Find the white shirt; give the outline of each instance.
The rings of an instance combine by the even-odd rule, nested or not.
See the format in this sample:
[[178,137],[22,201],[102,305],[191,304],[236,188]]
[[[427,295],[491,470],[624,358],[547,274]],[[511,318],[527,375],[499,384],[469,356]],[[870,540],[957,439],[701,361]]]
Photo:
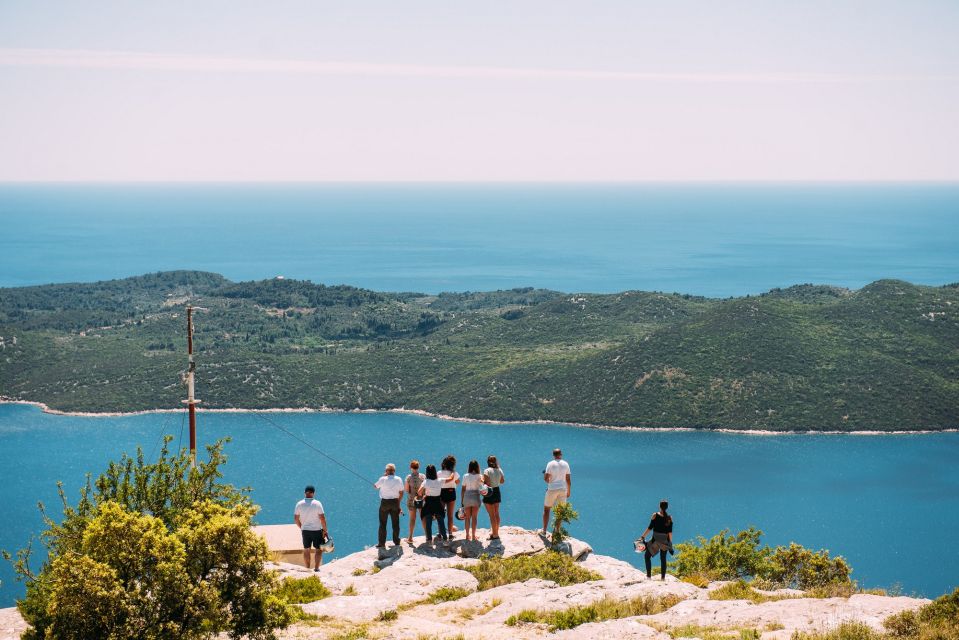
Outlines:
[[498,466],[497,468],[489,467],[484,472],[484,474],[489,481],[489,486],[492,488],[497,487],[501,485],[504,477],[503,471]]
[[483,485],[483,477],[479,474],[468,473],[462,477],[462,485],[465,490],[470,490],[479,491]]
[[566,477],[570,472],[570,465],[564,460],[554,459],[547,464],[545,473],[549,475],[550,479],[548,483],[548,490],[566,489]]
[[425,487],[425,496],[432,496],[436,497],[441,495],[441,489],[446,485],[440,480],[425,479],[422,486]]
[[440,470],[437,474],[439,480],[444,481],[451,477],[454,479],[454,482],[444,482],[443,488],[450,488],[455,489],[456,480],[457,482],[460,477],[455,471],[444,470]]
[[317,531],[323,528],[319,517],[324,514],[324,510],[320,501],[313,499],[303,499],[296,504],[294,513],[300,517],[300,522],[303,530],[312,531]]
[[376,482],[375,486],[379,491],[380,499],[398,499],[404,488],[404,482],[397,475],[384,475]]

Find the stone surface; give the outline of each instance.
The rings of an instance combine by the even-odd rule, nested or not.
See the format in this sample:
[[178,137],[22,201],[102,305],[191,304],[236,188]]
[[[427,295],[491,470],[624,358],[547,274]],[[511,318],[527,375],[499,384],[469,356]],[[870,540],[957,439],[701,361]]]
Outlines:
[[[723,585],[716,582],[704,590],[670,577],[647,579],[644,572],[621,560],[594,554],[586,542],[570,539],[568,552],[603,579],[562,587],[548,581],[535,579],[478,592],[476,578],[455,566],[474,564],[483,553],[508,557],[545,552],[548,542],[536,532],[514,527],[501,527],[501,541],[490,543],[487,530],[479,531],[481,541],[467,544],[461,537],[448,547],[425,544],[424,538],[416,538],[413,545],[389,546],[382,555],[373,547],[326,563],[318,574],[333,596],[301,607],[321,619],[315,622],[299,624],[279,633],[280,640],[320,640],[351,635],[375,639],[420,640],[426,639],[505,640],[615,638],[619,640],[670,640],[665,629],[687,625],[732,629],[747,627],[761,631],[763,640],[789,640],[793,632],[824,630],[853,619],[879,629],[884,618],[904,610],[918,608],[929,600],[868,595],[826,599],[794,598],[758,604],[745,601],[708,600],[709,592]],[[661,597],[669,594],[683,600],[663,613],[584,624],[569,630],[551,633],[545,624],[505,625],[508,619],[526,609],[557,610],[589,604],[607,597],[626,599],[642,596]],[[0,610],[0,640],[17,638],[26,626],[14,608]],[[426,597],[443,587],[455,587],[470,593],[452,602],[429,604]],[[274,563],[282,578],[312,576],[314,572],[296,564]],[[382,613],[396,611],[396,619],[380,620]],[[802,595],[793,590],[775,592],[780,595]]]

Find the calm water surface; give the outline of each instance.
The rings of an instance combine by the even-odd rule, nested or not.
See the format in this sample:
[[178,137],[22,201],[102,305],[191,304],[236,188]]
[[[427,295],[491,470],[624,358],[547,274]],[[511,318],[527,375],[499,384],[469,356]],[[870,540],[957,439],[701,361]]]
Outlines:
[[473,291],[529,286],[584,292],[612,292],[632,289],[672,291],[711,296],[745,295],[805,282],[857,288],[881,278],[898,278],[921,284],[939,285],[959,281],[959,185],[394,185],[0,185],[0,286],[120,278],[159,270],[198,269],[217,272],[237,281],[283,276],[390,291]]
[[[410,458],[437,464],[446,453],[454,452],[464,470],[467,460],[497,454],[507,475],[503,508],[504,522],[533,528],[540,524],[543,485],[540,474],[554,446],[563,447],[573,472],[573,501],[582,518],[570,528],[599,552],[641,564],[631,545],[662,497],[669,497],[679,540],[755,524],[766,532],[769,544],[784,544],[793,540],[812,548],[827,548],[848,558],[861,585],[887,587],[899,582],[905,591],[935,596],[959,585],[959,555],[953,552],[959,529],[959,434],[880,436],[751,436],[709,433],[661,433],[597,430],[560,426],[463,423],[399,414],[272,414],[270,418],[355,468],[362,475],[374,480],[388,461],[404,469]],[[0,548],[18,548],[42,528],[35,502],[56,505],[55,481],[62,480],[73,496],[89,470],[99,473],[109,460],[142,445],[148,455],[155,452],[162,433],[180,436],[181,415],[167,414],[96,418],[51,416],[26,405],[0,405],[0,500],[4,515],[0,529]],[[252,488],[254,500],[262,506],[259,523],[288,523],[305,483],[315,483],[341,556],[375,543],[378,498],[370,487],[251,414],[200,414],[200,443],[229,435],[227,481]],[[8,606],[21,591],[7,566],[1,565],[0,606]],[[484,513],[480,526],[489,526]]]

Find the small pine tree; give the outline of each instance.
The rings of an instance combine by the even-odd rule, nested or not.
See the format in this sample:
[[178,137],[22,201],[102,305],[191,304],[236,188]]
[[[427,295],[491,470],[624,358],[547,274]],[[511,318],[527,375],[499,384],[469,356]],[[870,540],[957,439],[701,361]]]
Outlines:
[[564,502],[556,505],[553,509],[553,522],[551,540],[552,545],[557,546],[564,542],[569,533],[564,525],[579,519],[579,515],[570,502]]

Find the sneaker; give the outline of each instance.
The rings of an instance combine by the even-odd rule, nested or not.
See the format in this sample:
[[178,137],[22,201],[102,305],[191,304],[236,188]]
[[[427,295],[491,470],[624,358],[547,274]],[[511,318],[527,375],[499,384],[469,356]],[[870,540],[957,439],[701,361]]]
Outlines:
[[312,570],[315,572],[320,572],[320,569],[321,568],[317,567]]

